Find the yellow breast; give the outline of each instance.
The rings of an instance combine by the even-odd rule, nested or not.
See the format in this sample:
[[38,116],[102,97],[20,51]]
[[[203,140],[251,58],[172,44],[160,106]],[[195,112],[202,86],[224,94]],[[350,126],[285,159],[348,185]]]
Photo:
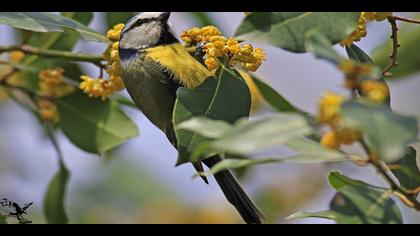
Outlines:
[[180,43],[174,43],[174,44],[159,46],[147,49],[145,55],[153,60],[158,62],[168,71],[173,74],[175,78],[179,83],[188,88],[194,88],[202,84],[203,81],[211,75],[209,71],[201,64],[190,55]]

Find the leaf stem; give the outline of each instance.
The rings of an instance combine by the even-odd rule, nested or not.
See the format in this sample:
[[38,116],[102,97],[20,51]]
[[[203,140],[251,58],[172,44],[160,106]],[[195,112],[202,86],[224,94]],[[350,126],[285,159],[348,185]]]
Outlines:
[[66,166],[64,164],[64,160],[63,155],[61,151],[60,147],[53,131],[52,127],[50,123],[46,122],[44,125],[44,126],[51,141],[55,150],[56,151],[60,166],[62,167]]

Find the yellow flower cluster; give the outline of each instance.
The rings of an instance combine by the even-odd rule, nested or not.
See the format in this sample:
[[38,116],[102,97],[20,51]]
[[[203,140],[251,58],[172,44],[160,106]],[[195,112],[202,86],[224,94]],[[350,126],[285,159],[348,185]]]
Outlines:
[[40,118],[44,121],[48,122],[57,123],[59,120],[59,115],[57,111],[57,108],[54,102],[53,102],[48,99],[44,99],[44,98],[37,101],[37,104],[39,111]]
[[341,119],[339,112],[340,113],[341,104],[343,103],[344,99],[344,97],[334,93],[328,92],[324,94],[319,103],[318,110],[318,120],[319,122],[324,124],[328,124],[333,127],[338,127],[338,126]]
[[53,100],[54,97],[62,97],[74,92],[74,87],[64,82],[63,77],[64,70],[61,68],[57,68],[53,69],[49,69],[43,70],[38,74],[39,80],[38,84],[39,88],[38,94],[43,97],[37,101],[38,110],[40,117],[43,121],[55,123],[59,122],[59,115],[57,111],[57,108]]
[[74,91],[74,87],[70,85],[65,83],[63,80],[63,76],[64,70],[61,68],[57,68],[53,69],[49,69],[43,70],[38,74],[39,80],[38,84],[39,86],[39,92],[38,92],[40,96],[49,97],[60,97],[65,96],[73,92]]
[[212,26],[206,26],[201,28],[195,27],[189,30],[185,31],[182,32],[180,36],[183,41],[185,42],[185,46],[187,47],[194,46],[201,42],[206,42],[211,40],[209,39],[215,36],[220,36],[222,35],[220,30],[216,27]]
[[195,46],[199,43],[204,42],[205,44],[203,48],[205,52],[205,64],[209,70],[215,70],[218,66],[218,58],[222,57],[226,58],[232,67],[240,64],[243,69],[255,72],[266,58],[265,57],[266,54],[262,48],[253,48],[252,45],[248,44],[241,45],[236,39],[232,38],[227,39],[226,37],[222,36],[220,30],[213,26],[208,26],[201,28],[195,28],[182,32],[181,37],[186,44],[185,46]]
[[392,12],[362,12],[358,21],[358,25],[356,29],[347,37],[340,42],[340,46],[346,47],[350,46],[353,42],[357,42],[367,35],[366,24],[367,22],[376,20],[377,21],[382,21],[386,19],[388,18],[386,17],[392,16]]
[[112,84],[110,80],[106,80],[101,78],[94,79],[90,77],[85,75],[86,76],[81,76],[82,81],[84,82],[81,82],[79,87],[86,93],[91,97],[100,97],[104,100],[114,92],[114,91],[111,87]]
[[375,102],[379,103],[384,102],[389,95],[389,89],[386,83],[384,82],[368,79],[364,79],[364,77],[367,77],[372,74],[375,65],[369,64],[361,64],[348,60],[344,60],[340,63],[339,67],[344,73],[346,77],[345,87],[353,90],[357,90],[361,91],[361,95],[365,96]]
[[344,97],[334,93],[326,93],[321,99],[319,103],[318,114],[318,120],[320,123],[327,124],[333,129],[324,134],[320,142],[324,146],[331,149],[337,149],[343,144],[350,144],[360,138],[360,132],[341,126],[341,119],[340,113],[341,105],[344,101]]
[[358,78],[371,75],[373,71],[374,67],[374,65],[370,64],[362,64],[349,60],[342,60],[339,65],[339,69],[345,74],[346,78],[344,86],[349,89],[354,90],[358,89]]
[[372,80],[365,80],[361,83],[360,88],[361,86],[362,95],[366,96],[367,97],[373,101],[380,103],[384,102],[385,100],[389,95],[389,89],[387,85],[383,82]]
[[103,58],[107,61],[106,70],[109,77],[108,80],[101,78],[94,79],[86,75],[81,76],[82,81],[78,87],[91,97],[101,97],[103,100],[112,95],[114,92],[119,91],[125,88],[122,78],[122,70],[119,58],[118,45],[118,41],[120,37],[121,32],[124,27],[124,24],[117,24],[112,29],[107,32],[107,38],[111,40],[112,42],[103,54]]
[[368,21],[372,21],[376,20],[377,21],[381,21],[385,20],[389,17],[392,16],[392,12],[362,12],[361,17],[363,17],[367,19]]
[[119,41],[120,35],[121,32],[124,27],[124,24],[120,24],[122,23],[115,25],[112,29],[107,32],[106,37],[110,40],[114,42]]
[[22,61],[24,59],[25,55],[22,51],[16,50],[15,51],[11,51],[9,54],[9,60],[13,63],[18,63]]

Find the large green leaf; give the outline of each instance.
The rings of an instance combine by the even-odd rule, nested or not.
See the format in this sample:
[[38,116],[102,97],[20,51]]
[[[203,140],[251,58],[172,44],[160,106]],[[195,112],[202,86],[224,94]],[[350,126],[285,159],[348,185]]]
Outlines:
[[293,105],[275,90],[266,83],[254,76],[251,76],[251,77],[265,101],[278,112],[297,112],[304,113],[301,111]]
[[409,142],[415,141],[417,137],[418,129],[417,121],[413,118],[396,114],[391,111],[386,105],[380,105],[372,104],[367,101],[351,101],[343,104],[341,113],[344,119],[345,124],[353,128],[362,130],[364,139],[371,150],[372,151],[377,153],[381,159],[387,162],[393,162],[403,157],[406,146]]
[[212,147],[218,150],[222,150],[229,153],[238,154],[249,154],[266,149],[274,147],[278,145],[283,144],[290,140],[307,135],[312,133],[312,129],[305,118],[301,115],[290,113],[292,114],[277,114],[256,120],[250,121],[241,120],[234,125],[232,129],[228,130],[223,136],[212,142]]
[[124,24],[134,16],[134,13],[132,12],[106,12],[106,21],[108,29],[110,29],[117,24],[122,23]]
[[209,14],[205,12],[190,12],[190,13],[195,19],[198,23],[198,27],[208,26],[210,25],[215,26],[217,27],[216,23],[213,20]]
[[58,110],[60,117],[59,125],[62,129],[65,135],[77,146],[83,150],[93,153],[103,153],[138,135],[138,130],[136,126],[124,112],[119,108],[118,103],[112,100],[103,101],[99,99],[90,98],[81,92],[78,92],[74,94],[57,100]]
[[416,151],[413,147],[409,146],[406,149],[405,155],[402,158],[395,162],[394,162],[390,164],[398,165],[398,169],[392,169],[393,174],[394,174],[402,186],[408,189],[414,189],[420,187],[420,172],[416,162]]
[[69,177],[69,173],[67,169],[62,165],[60,165],[60,170],[53,178],[49,184],[45,197],[44,202],[44,212],[47,223],[52,224],[68,224],[68,219],[66,214],[64,205],[66,193],[67,186]]
[[236,31],[235,36],[241,40],[248,40],[260,43],[270,44],[294,52],[304,52],[305,48],[304,44],[305,40],[305,34],[309,31],[315,28],[329,39],[332,43],[338,43],[352,32],[357,26],[357,22],[361,12],[254,12],[246,17]]
[[[400,29],[398,32],[398,38],[401,45],[398,49],[398,61],[399,65],[391,69],[390,71],[393,75],[392,79],[401,79],[409,76],[420,71],[420,54],[415,52],[420,51],[420,46],[418,42],[420,41],[420,30],[418,25],[412,24],[401,24]],[[392,40],[388,39],[383,43],[373,50],[372,56],[375,63],[384,68],[391,63],[390,55],[392,51]]]
[[202,85],[194,89],[180,88],[177,92],[177,99],[174,110],[174,123],[176,134],[179,154],[177,164],[178,165],[188,162],[193,151],[197,147],[206,140],[196,132],[192,132],[185,130],[179,130],[177,126],[182,122],[190,119],[195,116],[201,116],[232,123],[240,118],[249,116],[251,101],[250,92],[246,84],[237,72],[222,65],[216,73],[216,78],[212,77],[207,78]]
[[402,216],[398,207],[390,197],[392,195],[390,191],[384,190],[365,183],[361,181],[351,179],[337,172],[332,172],[329,176],[329,182],[338,192],[331,201],[330,206],[330,210],[312,213],[306,212],[295,213],[286,219],[291,219],[313,217],[324,218],[334,220],[338,223],[343,224],[398,224],[402,223]]
[[[48,49],[68,51],[72,51],[74,47],[80,38],[79,35],[73,34],[67,34],[63,32],[50,32],[46,33],[24,32],[21,37],[26,38],[30,34],[30,39],[26,44],[43,49]],[[64,69],[64,76],[72,79],[78,81],[82,73],[82,71],[79,66],[66,60],[62,60],[53,58],[46,58],[33,55],[25,57],[22,63],[24,65],[34,67],[39,71],[43,69],[60,67]],[[93,13],[89,12],[63,12],[62,15],[77,21],[83,24],[88,25],[91,21],[93,17]],[[24,74],[27,88],[36,90],[38,85],[38,73],[29,72]]]
[[313,52],[317,58],[323,59],[328,61],[336,65],[338,65],[343,58],[334,50],[332,48],[332,44],[330,40],[324,35],[316,29],[315,29],[308,31],[305,36],[305,47],[306,51]]
[[337,162],[351,160],[362,160],[362,158],[357,156],[351,156],[341,152],[328,149],[325,148],[318,143],[308,140],[301,138],[293,139],[288,141],[284,145],[292,149],[298,153],[298,154],[291,156],[281,158],[277,157],[268,158],[250,159],[226,159],[220,162],[215,165],[209,170],[204,173],[206,176],[215,174],[221,171],[228,169],[236,169],[256,165],[272,163],[314,163]]
[[214,139],[206,145],[219,152],[225,152],[233,154],[245,155],[273,147],[277,145],[284,144],[291,140],[311,134],[313,130],[309,125],[307,120],[301,115],[290,113],[282,113],[249,121],[245,119],[241,119],[233,125],[230,125],[226,122],[208,119],[203,117],[197,117],[178,124],[178,130],[187,130],[198,134],[203,137]]
[[64,31],[69,32],[76,32],[80,34],[84,39],[92,41],[103,42],[110,42],[107,38],[84,25],[67,17],[46,12],[0,12],[0,24],[5,24],[17,28],[37,32],[60,32]]

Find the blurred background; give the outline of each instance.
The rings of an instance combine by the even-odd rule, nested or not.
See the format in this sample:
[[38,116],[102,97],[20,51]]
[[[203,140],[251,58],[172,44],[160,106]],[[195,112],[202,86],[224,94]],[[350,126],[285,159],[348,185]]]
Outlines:
[[[212,177],[208,186],[200,178],[192,179],[195,170],[189,164],[174,168],[177,154],[164,135],[156,128],[137,110],[126,108],[126,112],[136,123],[140,130],[140,136],[131,140],[109,153],[101,157],[83,152],[68,141],[63,134],[58,135],[66,163],[71,173],[66,199],[66,207],[70,223],[243,223],[234,209],[226,200]],[[36,119],[28,112],[4,96],[0,90],[0,198],[7,198],[22,204],[33,201],[27,218],[36,223],[45,223],[42,211],[44,194],[49,182],[58,169],[58,162],[54,149]],[[338,163],[336,164],[275,164],[255,166],[248,170],[239,172],[241,183],[267,216],[270,223],[335,223],[331,221],[313,218],[288,222],[282,221],[285,217],[297,211],[315,211],[327,209],[334,192],[328,185],[327,176],[330,170],[338,170],[350,177],[361,179],[380,186],[387,186],[371,167],[359,167],[351,163]],[[316,59],[310,53],[296,54],[266,45],[252,44],[261,47],[267,52],[267,59],[260,68],[257,74],[275,88],[287,99],[300,108],[311,113],[315,111],[318,99],[326,91],[331,91],[347,95],[347,91],[342,87],[343,79],[342,73],[326,62]],[[206,14],[193,14],[185,12],[174,12],[171,17],[174,30],[179,35],[182,31],[195,26],[201,26],[206,22],[203,16],[207,16],[221,29],[225,36],[232,36],[236,28],[244,17],[243,12],[210,12]],[[403,114],[411,115],[420,114],[420,73],[410,75],[404,79],[390,82],[393,109]],[[390,31],[389,23],[385,21],[368,25],[368,36],[356,45],[369,53],[378,45],[389,39]],[[80,41],[74,50],[88,53],[101,54],[107,45],[92,42]],[[13,45],[18,43],[12,27],[0,25],[0,45]],[[98,12],[89,26],[98,31],[104,33],[108,30],[105,13]],[[404,223],[420,223],[420,214],[406,208],[397,201],[403,212]],[[269,108],[261,103],[254,112],[255,116],[271,112]],[[288,150],[280,148],[267,154],[279,156],[286,156],[292,154]],[[89,65],[82,64],[85,74],[97,74],[95,68]],[[403,16],[413,16],[415,13],[396,13]],[[345,51],[337,45],[337,50],[344,55]],[[347,147],[352,150],[357,148]]]

